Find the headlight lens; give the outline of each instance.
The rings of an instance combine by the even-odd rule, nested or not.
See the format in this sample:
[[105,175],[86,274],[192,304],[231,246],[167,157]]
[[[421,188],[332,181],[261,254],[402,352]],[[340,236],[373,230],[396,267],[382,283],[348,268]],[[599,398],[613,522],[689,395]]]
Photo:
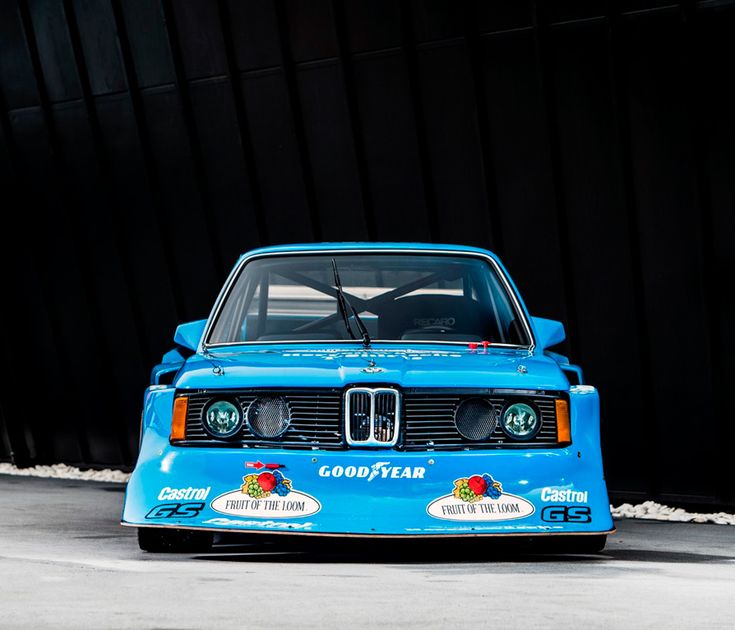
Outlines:
[[242,425],[242,413],[239,407],[230,401],[224,400],[216,400],[207,406],[204,411],[203,424],[208,433],[217,438],[224,438],[231,437],[239,431]]
[[282,397],[261,397],[253,401],[248,408],[247,413],[247,422],[250,429],[254,435],[263,438],[273,438],[278,437],[286,431],[290,423],[290,412],[287,401]]
[[497,425],[497,419],[494,408],[489,401],[479,398],[470,398],[462,402],[457,408],[455,414],[455,424],[458,432],[466,439],[474,441],[484,440],[490,437]]
[[536,410],[528,404],[517,402],[509,405],[504,411],[502,416],[501,425],[504,431],[512,438],[524,440],[534,437],[540,428],[539,416]]

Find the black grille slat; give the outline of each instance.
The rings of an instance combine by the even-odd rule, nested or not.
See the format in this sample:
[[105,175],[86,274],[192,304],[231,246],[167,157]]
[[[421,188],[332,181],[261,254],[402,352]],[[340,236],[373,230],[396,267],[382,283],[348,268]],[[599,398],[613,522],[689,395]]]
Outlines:
[[393,429],[395,421],[396,403],[396,396],[392,394],[378,393],[375,397],[375,417],[374,438],[383,442],[389,442],[393,434]]
[[371,401],[368,393],[356,392],[351,395],[350,407],[351,417],[351,439],[358,441],[364,441],[368,439],[370,428],[370,411]]
[[[453,397],[442,394],[425,393],[415,390],[411,392],[404,392],[403,439],[403,449],[408,450],[416,450],[443,449],[447,450],[470,449],[481,449],[505,447],[532,447],[557,446],[557,438],[555,396],[504,396],[475,392],[466,392]],[[478,441],[467,440],[457,431],[454,421],[455,410],[464,399],[481,397],[491,403],[498,418],[509,400],[531,400],[541,414],[542,424],[536,436],[527,442],[522,442],[508,438],[503,431],[499,423],[486,439]]]
[[[340,449],[344,447],[342,424],[342,390],[315,389],[293,390],[265,389],[242,392],[205,392],[190,394],[187,416],[186,440],[204,446],[222,446],[251,448],[272,447],[303,449]],[[291,421],[287,430],[280,438],[261,438],[253,434],[245,421],[239,434],[227,440],[214,440],[203,428],[201,418],[203,409],[211,399],[224,395],[237,400],[244,416],[253,401],[260,397],[281,397],[285,399],[290,410]]]
[[[372,437],[387,436],[390,425],[400,410],[401,434],[396,449],[410,451],[433,450],[465,450],[507,448],[537,448],[557,446],[556,409],[555,400],[560,396],[555,392],[543,392],[538,395],[501,395],[490,390],[452,390],[451,394],[446,391],[410,389],[400,392],[399,397],[377,393],[373,404],[376,418]],[[278,389],[274,388],[242,391],[197,391],[189,394],[185,444],[237,448],[270,448],[339,450],[347,448],[344,431],[344,397],[346,389]],[[276,396],[285,398],[290,409],[291,423],[281,438],[260,438],[252,433],[246,423],[238,435],[226,440],[214,440],[204,429],[201,418],[204,408],[214,398],[224,396],[238,402],[244,415],[253,401],[262,396]],[[466,399],[479,397],[490,402],[498,417],[509,402],[529,400],[541,412],[542,426],[533,440],[522,442],[508,438],[498,424],[487,439],[476,441],[465,439],[456,429],[454,418],[456,408]],[[371,400],[369,395],[352,392],[352,438],[365,440],[370,437]],[[363,426],[356,422],[360,417],[369,419]]]

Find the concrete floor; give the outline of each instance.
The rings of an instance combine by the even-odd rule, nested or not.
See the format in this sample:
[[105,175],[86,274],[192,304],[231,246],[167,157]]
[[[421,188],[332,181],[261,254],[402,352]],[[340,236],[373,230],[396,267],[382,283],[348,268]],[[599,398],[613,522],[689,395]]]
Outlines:
[[122,485],[0,476],[0,628],[211,628],[216,626],[248,628],[481,627],[690,628],[732,628],[735,624],[735,527],[621,520],[604,553],[597,556],[545,556],[486,552],[478,539],[381,544],[352,541],[335,550],[331,543],[314,545],[313,539],[283,540],[257,545],[228,545],[205,555],[153,555],[139,551],[133,530],[117,525],[123,496]]

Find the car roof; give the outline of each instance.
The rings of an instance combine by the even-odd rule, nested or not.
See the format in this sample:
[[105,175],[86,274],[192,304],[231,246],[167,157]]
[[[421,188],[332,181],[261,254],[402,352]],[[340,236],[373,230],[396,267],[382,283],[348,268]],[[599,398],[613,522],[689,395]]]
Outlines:
[[304,243],[275,245],[254,249],[243,254],[241,258],[256,255],[265,254],[346,250],[382,250],[386,251],[395,250],[434,251],[438,250],[462,253],[474,253],[488,255],[498,259],[491,251],[477,247],[453,244],[422,243],[410,242],[321,242],[319,243]]

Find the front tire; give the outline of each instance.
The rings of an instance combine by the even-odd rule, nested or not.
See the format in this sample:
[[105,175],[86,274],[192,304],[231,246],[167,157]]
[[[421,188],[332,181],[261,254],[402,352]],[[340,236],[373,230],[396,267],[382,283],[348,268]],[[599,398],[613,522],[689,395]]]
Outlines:
[[140,550],[156,553],[182,553],[205,552],[211,549],[213,542],[213,532],[161,528],[138,528],[137,533]]

